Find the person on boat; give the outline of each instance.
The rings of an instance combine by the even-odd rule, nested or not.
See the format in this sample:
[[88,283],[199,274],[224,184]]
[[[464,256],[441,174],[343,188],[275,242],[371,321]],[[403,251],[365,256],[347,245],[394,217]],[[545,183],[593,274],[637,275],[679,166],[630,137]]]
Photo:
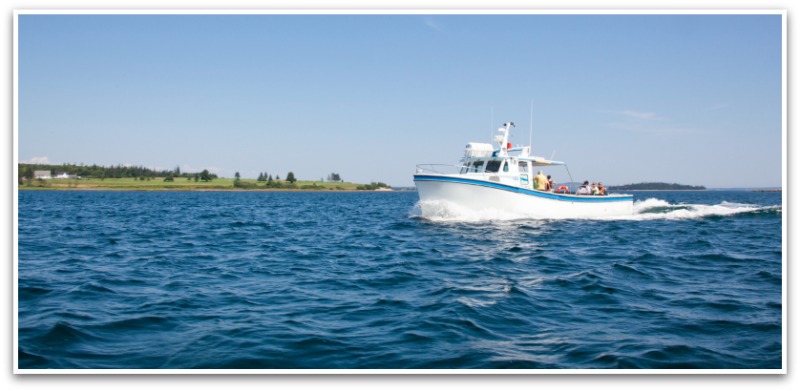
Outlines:
[[547,177],[544,176],[542,171],[539,171],[537,175],[534,178],[535,185],[535,189],[538,190],[545,191],[547,187],[548,183]]
[[596,183],[592,183],[591,188],[591,194],[594,195],[599,195],[599,191],[598,187]]
[[556,187],[556,183],[555,182],[551,177],[551,175],[547,175],[547,183],[546,190],[549,191],[555,191]]
[[602,195],[603,196],[607,195],[607,190],[602,183],[601,181],[598,185],[598,195]]
[[584,182],[580,187],[576,193],[578,195],[589,195],[591,194],[588,181],[584,181]]

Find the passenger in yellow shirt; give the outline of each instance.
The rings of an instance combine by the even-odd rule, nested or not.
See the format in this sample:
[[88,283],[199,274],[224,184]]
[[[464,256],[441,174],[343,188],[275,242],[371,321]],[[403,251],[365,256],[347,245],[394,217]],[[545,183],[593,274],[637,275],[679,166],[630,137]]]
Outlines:
[[545,191],[547,188],[548,181],[546,177],[544,176],[542,171],[539,171],[537,175],[534,177],[535,189],[538,190]]

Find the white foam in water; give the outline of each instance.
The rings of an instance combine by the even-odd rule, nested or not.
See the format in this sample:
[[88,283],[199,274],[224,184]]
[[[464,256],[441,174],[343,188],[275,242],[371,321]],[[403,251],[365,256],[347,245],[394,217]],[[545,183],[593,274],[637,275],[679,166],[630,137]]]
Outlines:
[[[748,204],[735,203],[724,201],[717,205],[694,204],[671,204],[666,201],[654,198],[634,202],[632,215],[614,216],[591,219],[595,220],[623,220],[636,221],[659,220],[683,220],[698,219],[711,216],[726,216],[762,210],[775,210],[780,212],[780,206],[763,206]],[[418,202],[411,213],[411,217],[420,217],[437,222],[478,222],[523,220],[532,219],[534,216],[527,216],[496,210],[474,211],[446,201],[429,201],[424,203]]]
[[724,201],[719,204],[714,205],[696,204],[671,204],[663,200],[652,198],[634,202],[634,214],[630,216],[623,216],[611,218],[615,220],[682,220],[697,219],[712,216],[726,216],[762,210],[769,210],[779,208],[775,206],[763,206],[748,204],[735,203]]
[[411,216],[420,217],[433,221],[442,222],[473,222],[496,221],[505,221],[525,219],[529,216],[522,216],[500,210],[493,209],[478,211],[472,210],[444,200],[417,202]]
[[670,207],[670,204],[666,201],[654,198],[650,198],[648,199],[634,202],[633,210],[634,208],[634,214],[638,214],[646,210],[656,208],[661,208]]

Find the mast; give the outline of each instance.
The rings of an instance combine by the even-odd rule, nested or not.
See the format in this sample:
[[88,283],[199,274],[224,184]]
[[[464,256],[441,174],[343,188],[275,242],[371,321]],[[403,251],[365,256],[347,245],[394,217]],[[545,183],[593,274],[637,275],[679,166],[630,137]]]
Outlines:
[[500,156],[507,156],[508,146],[508,140],[509,136],[510,128],[515,126],[513,122],[504,123],[504,127],[499,128],[498,131],[502,133],[502,136],[498,136],[494,139],[500,143]]

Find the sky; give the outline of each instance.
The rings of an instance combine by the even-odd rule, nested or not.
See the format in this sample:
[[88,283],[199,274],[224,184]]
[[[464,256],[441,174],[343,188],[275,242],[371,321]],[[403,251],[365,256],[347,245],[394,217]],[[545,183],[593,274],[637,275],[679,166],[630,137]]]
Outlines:
[[[782,30],[780,14],[667,15],[421,14],[348,15],[61,15],[22,14],[18,24],[18,159],[28,163],[123,164],[188,171],[209,170],[225,177],[256,178],[261,171],[284,177],[291,170],[300,180],[320,180],[335,172],[347,181],[411,187],[416,164],[458,164],[467,142],[488,142],[504,122],[513,121],[512,144],[533,142],[533,154],[566,162],[575,181],[601,181],[608,185],[655,181],[711,187],[769,187],[782,185]],[[559,182],[569,181],[566,170],[555,168],[547,171]]]
[[[531,99],[535,102],[534,152],[568,162],[574,176],[624,183],[652,179],[710,186],[780,185],[780,18],[760,16],[658,16],[598,17],[590,24],[587,17],[492,17],[476,23],[477,18],[411,15],[397,31],[391,23],[375,22],[345,42],[330,23],[282,22],[280,17],[260,24],[274,35],[239,35],[234,42],[220,42],[247,25],[234,22],[205,22],[199,30],[188,30],[195,23],[159,22],[144,15],[139,23],[97,16],[98,23],[19,20],[19,67],[12,61],[0,62],[9,76],[17,68],[20,77],[0,79],[8,92],[18,85],[20,94],[6,94],[7,117],[7,124],[16,124],[6,140],[10,171],[15,160],[114,164],[127,162],[155,166],[217,167],[227,175],[233,170],[282,172],[289,166],[303,178],[339,171],[345,179],[369,181],[374,176],[394,185],[409,183],[417,163],[456,163],[467,141],[487,141],[495,128],[510,119],[517,123],[517,138],[525,139]],[[29,9],[137,9],[372,8],[509,9],[653,9],[786,10],[792,16],[800,2],[785,0],[536,0],[380,0],[341,0],[334,3],[316,0],[115,0],[112,4],[102,0],[13,0],[4,2],[8,14]],[[236,384],[243,389],[263,388],[264,382],[313,384],[335,389],[398,389],[410,386],[439,387],[426,377],[386,383],[376,377],[337,381],[302,376],[266,378]],[[536,382],[558,387],[598,387],[602,389],[669,389],[686,384],[686,378],[591,377],[536,378]],[[691,380],[700,387],[723,384],[729,390],[746,390],[761,386],[787,390],[797,388],[797,375],[780,378],[714,376]],[[58,378],[60,388],[140,388],[142,382],[161,388],[164,377],[142,377],[123,384],[109,377],[86,380]],[[360,73],[348,73],[349,90],[331,90],[344,80],[324,79],[326,72],[379,71],[366,66],[380,66],[395,79],[381,78],[377,86],[363,85]],[[298,80],[317,107],[297,103],[293,112],[279,112],[283,106],[261,107],[267,102],[280,101],[280,94],[301,94],[284,86]],[[318,66],[310,84],[293,68],[308,58],[310,48],[342,54]],[[324,161],[299,149],[320,144],[306,136],[325,137],[335,131],[348,152],[327,148]],[[8,373],[2,382],[14,389],[52,389],[52,379],[19,379]],[[258,113],[228,123],[221,112],[247,93],[259,100],[239,99],[238,116],[257,106]],[[13,53],[15,18],[9,17],[0,33],[7,53]],[[491,378],[509,390],[530,389],[530,378]],[[798,29],[787,16],[788,54],[797,53]],[[468,390],[484,387],[475,377],[449,378],[447,382]],[[11,180],[1,196],[9,204],[17,204]],[[785,302],[790,313],[799,290],[786,290]],[[16,207],[0,211],[4,221],[16,221]],[[6,225],[8,248],[15,249],[13,226]],[[798,174],[797,159],[786,160],[792,179]],[[785,148],[797,149],[798,137],[785,138]],[[786,232],[784,244],[796,242],[797,230]],[[388,48],[379,44],[406,38],[410,40]],[[788,360],[788,373],[797,373],[797,360]],[[785,207],[797,197],[784,192]],[[795,209],[786,208],[785,229]],[[789,92],[797,84],[797,77],[786,81]],[[797,347],[796,339],[788,339],[787,352]],[[218,380],[202,377],[201,388]],[[785,103],[797,113],[798,99]],[[783,275],[789,280],[798,270],[790,268]],[[189,110],[191,104],[217,110]],[[238,84],[220,85],[238,76]],[[343,48],[324,45],[335,40]],[[384,57],[391,50],[398,51],[396,57]],[[246,51],[245,42],[259,50]],[[11,355],[2,360],[12,367]]]

